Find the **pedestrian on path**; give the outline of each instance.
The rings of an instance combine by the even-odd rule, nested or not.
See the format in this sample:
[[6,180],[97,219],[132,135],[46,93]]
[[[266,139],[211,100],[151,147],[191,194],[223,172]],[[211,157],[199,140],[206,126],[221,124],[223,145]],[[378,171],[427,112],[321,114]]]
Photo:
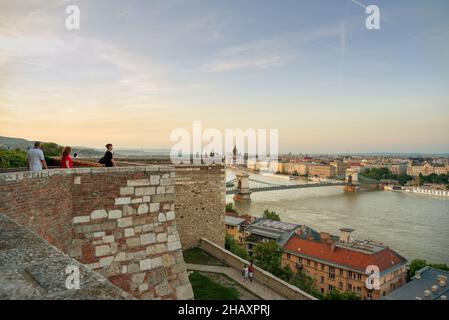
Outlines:
[[245,264],[242,271],[243,281],[247,281],[245,280],[248,278],[249,272],[248,266]]
[[253,280],[254,272],[254,267],[252,261],[249,267],[248,266],[248,271],[249,279],[252,283]]

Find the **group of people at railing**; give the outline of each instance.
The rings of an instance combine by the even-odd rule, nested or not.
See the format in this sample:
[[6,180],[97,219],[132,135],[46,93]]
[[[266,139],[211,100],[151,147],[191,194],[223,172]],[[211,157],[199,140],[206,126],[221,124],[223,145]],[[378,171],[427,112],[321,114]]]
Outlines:
[[[27,170],[32,171],[41,171],[48,168],[45,157],[41,142],[34,142],[34,147],[30,148],[27,153]],[[72,150],[71,146],[66,146],[62,149],[62,153],[60,161],[60,168],[73,168],[73,162],[71,154]],[[116,163],[112,155],[113,145],[109,143],[106,146],[106,151],[104,155],[98,162],[106,167],[115,167]],[[73,157],[76,158],[77,154],[75,153]]]

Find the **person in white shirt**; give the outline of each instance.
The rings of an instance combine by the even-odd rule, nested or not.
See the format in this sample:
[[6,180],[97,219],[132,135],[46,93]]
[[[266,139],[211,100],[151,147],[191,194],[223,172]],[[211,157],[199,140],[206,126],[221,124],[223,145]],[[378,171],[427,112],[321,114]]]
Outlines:
[[34,148],[29,149],[27,153],[27,167],[29,171],[41,171],[44,167],[44,169],[48,169],[44,156],[44,154],[41,148],[41,143],[39,142],[35,142],[34,147]]

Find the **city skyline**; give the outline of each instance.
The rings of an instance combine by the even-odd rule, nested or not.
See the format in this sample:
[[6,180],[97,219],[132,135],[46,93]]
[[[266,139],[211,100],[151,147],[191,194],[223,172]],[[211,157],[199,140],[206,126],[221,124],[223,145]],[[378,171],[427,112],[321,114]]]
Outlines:
[[[169,139],[170,132],[178,127],[191,131],[192,121],[201,120],[204,128],[279,129],[279,152],[334,153],[391,152],[398,153],[447,153],[449,149],[448,133],[449,101],[446,89],[449,83],[449,63],[445,58],[449,52],[449,24],[445,14],[449,6],[446,1],[433,1],[431,7],[420,1],[291,1],[283,4],[254,2],[154,1],[143,3],[136,1],[45,1],[36,0],[23,2],[3,1],[0,5],[0,135],[48,141],[77,146],[100,147],[109,141],[122,148],[170,148],[173,144]],[[81,12],[81,30],[73,31],[65,29],[65,7],[70,4],[78,5]],[[382,17],[380,30],[366,30],[364,5],[379,5]]]

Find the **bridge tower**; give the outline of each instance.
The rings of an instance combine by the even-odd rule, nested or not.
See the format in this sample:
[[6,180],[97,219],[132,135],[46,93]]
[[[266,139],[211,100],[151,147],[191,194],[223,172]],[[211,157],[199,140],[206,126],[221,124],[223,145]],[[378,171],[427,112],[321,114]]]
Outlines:
[[251,196],[250,198],[251,192],[249,186],[249,175],[246,173],[238,173],[237,175],[236,173],[237,181],[237,193],[233,196],[234,201],[250,202],[251,200]]
[[357,190],[356,186],[358,183],[358,178],[359,170],[351,168],[350,168],[346,170],[346,184],[344,187],[344,191],[347,192],[354,192]]

